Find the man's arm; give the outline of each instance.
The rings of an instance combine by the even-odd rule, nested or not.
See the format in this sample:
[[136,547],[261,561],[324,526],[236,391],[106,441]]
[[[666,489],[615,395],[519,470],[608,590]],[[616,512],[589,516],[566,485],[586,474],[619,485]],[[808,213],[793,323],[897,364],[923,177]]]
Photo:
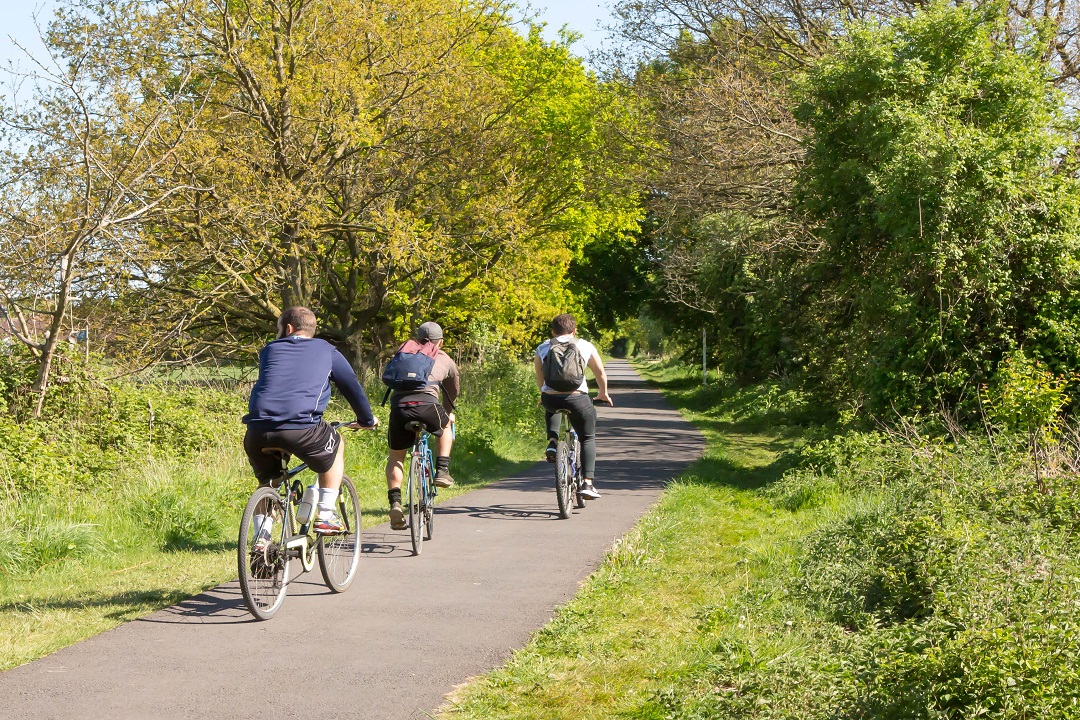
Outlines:
[[588,362],[588,367],[592,370],[597,382],[598,388],[598,394],[596,399],[601,402],[614,405],[608,393],[607,379],[605,369],[598,352],[592,355]]
[[537,387],[541,392],[544,384],[543,369],[543,363],[539,356],[534,356],[534,365]]
[[432,370],[432,375],[428,378],[437,382],[441,390],[442,402],[445,408],[452,412],[460,395],[460,375],[456,364],[448,354],[440,350],[436,355],[435,364]]
[[369,427],[375,424],[375,418],[371,410],[368,399],[351,366],[345,358],[335,348],[332,352],[331,378],[354,411],[358,423],[363,426]]

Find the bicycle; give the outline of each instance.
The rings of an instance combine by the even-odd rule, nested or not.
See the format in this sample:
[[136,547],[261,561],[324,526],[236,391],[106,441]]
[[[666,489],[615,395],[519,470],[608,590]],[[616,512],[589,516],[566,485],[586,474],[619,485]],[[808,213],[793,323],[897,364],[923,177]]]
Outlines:
[[[246,606],[257,620],[270,620],[283,605],[288,585],[296,578],[289,578],[292,559],[300,559],[301,574],[313,570],[317,554],[323,580],[332,593],[340,593],[347,589],[355,577],[361,550],[360,508],[356,489],[350,478],[343,476],[336,510],[346,529],[342,533],[320,534],[314,532],[313,525],[317,512],[314,503],[305,503],[310,507],[301,508],[305,487],[295,477],[308,467],[304,462],[289,469],[286,450],[279,448],[264,448],[262,452],[280,457],[282,474],[267,485],[261,485],[250,496],[242,516],[238,540],[238,570],[241,589]],[[259,536],[269,519],[271,538],[258,547]],[[335,428],[349,424],[337,422],[330,425]]]
[[[424,540],[430,541],[433,536],[434,501],[438,489],[434,483],[434,476],[432,454],[427,440],[430,436],[424,423],[415,420],[406,424],[406,429],[413,431],[415,435],[407,482],[407,496],[410,536],[414,555],[421,554]],[[452,424],[448,431],[453,433]]]
[[[556,492],[560,519],[568,519],[571,513],[570,504],[572,499],[575,509],[583,509],[586,503],[580,492],[583,482],[581,460],[581,445],[576,431],[570,421],[570,411],[565,408],[556,411],[561,417],[556,459]],[[607,403],[593,401],[593,405],[607,405]]]
[[557,411],[560,416],[560,437],[557,448],[556,461],[556,492],[560,518],[567,520],[570,516],[570,504],[572,498],[576,509],[585,508],[585,502],[580,493],[582,479],[580,462],[581,450],[579,438],[570,421],[570,414],[568,410],[562,409]]

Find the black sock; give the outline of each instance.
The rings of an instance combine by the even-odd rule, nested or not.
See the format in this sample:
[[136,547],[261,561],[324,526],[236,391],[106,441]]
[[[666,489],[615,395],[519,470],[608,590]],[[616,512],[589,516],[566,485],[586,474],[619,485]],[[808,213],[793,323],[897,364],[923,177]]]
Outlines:
[[548,447],[555,447],[558,443],[559,438],[557,434],[549,434],[548,443]]
[[402,493],[400,488],[393,489],[389,489],[387,494],[389,503],[391,506],[396,503],[400,504],[401,502]]
[[438,456],[436,459],[436,472],[437,474],[441,473],[448,474],[449,470],[450,458],[449,456]]

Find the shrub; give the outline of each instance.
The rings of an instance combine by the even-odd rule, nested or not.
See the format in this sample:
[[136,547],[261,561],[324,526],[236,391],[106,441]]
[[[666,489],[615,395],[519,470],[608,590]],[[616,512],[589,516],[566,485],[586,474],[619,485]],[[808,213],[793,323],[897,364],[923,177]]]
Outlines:
[[991,421],[1008,431],[1020,433],[1033,439],[1042,438],[1053,441],[1060,435],[1063,421],[1062,410],[1071,401],[1066,393],[1067,379],[1056,377],[1037,362],[1028,358],[1022,350],[1016,350],[1005,358],[999,366],[992,385],[983,388],[983,401]]

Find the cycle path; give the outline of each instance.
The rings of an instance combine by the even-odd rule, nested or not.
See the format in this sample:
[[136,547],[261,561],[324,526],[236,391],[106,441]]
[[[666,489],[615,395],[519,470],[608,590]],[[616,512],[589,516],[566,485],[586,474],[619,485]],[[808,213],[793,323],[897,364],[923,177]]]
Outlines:
[[704,451],[700,435],[622,360],[607,365],[616,407],[599,409],[597,485],[603,496],[566,520],[558,519],[551,464],[542,462],[520,474],[460,496],[438,507],[434,538],[419,557],[412,557],[407,533],[391,532],[386,524],[365,531],[359,577],[345,594],[330,595],[316,570],[294,582],[282,610],[269,622],[254,622],[244,608],[237,582],[228,583],[31,663],[0,674],[0,716],[11,719],[192,718],[296,718],[394,720],[431,717],[448,692],[471,677],[501,665],[574,594],[612,546],[650,508],[666,483]]

